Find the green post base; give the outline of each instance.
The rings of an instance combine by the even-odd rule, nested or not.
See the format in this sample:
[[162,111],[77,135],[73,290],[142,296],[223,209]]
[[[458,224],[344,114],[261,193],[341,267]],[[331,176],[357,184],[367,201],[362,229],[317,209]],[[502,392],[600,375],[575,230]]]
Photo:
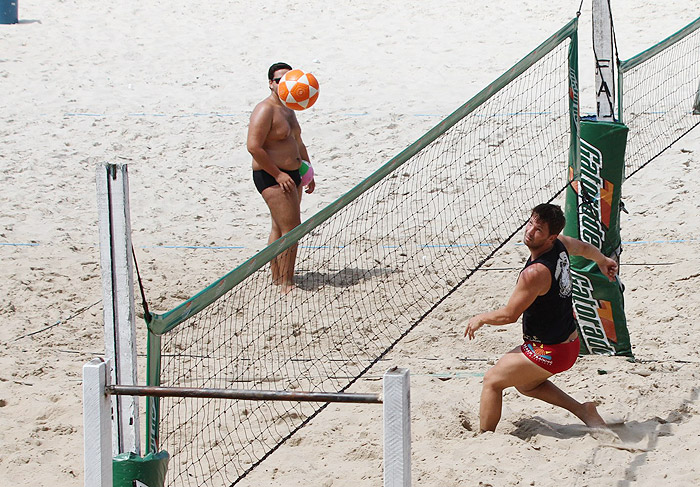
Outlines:
[[123,453],[118,455],[113,458],[113,487],[138,487],[142,486],[153,487],[164,487],[165,477],[170,456],[165,450],[154,454],[150,453],[144,457],[140,457],[133,453]]

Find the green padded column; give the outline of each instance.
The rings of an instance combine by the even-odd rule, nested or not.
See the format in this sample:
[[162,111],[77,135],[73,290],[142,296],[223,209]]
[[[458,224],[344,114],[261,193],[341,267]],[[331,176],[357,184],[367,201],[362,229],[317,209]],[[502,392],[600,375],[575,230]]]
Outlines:
[[[582,120],[580,128],[581,139],[580,158],[570,161],[569,170],[570,185],[567,189],[565,211],[567,222],[563,234],[578,238],[595,246],[605,255],[618,260],[621,251],[620,226],[620,206],[621,188],[624,176],[624,159],[628,128],[622,123]],[[619,278],[611,282],[599,271],[597,264],[582,257],[571,256],[574,306],[579,325],[581,340],[581,353],[632,356],[631,348],[624,310],[623,286]]]

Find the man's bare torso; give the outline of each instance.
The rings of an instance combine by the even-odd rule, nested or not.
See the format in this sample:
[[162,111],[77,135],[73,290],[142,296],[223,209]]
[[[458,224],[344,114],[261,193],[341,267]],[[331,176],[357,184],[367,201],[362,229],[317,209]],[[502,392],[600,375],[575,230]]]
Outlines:
[[[294,170],[299,168],[301,163],[301,159],[297,142],[301,131],[299,124],[293,111],[285,107],[279,106],[269,99],[264,99],[260,105],[267,104],[264,106],[259,106],[255,109],[260,109],[271,110],[272,114],[272,121],[270,130],[264,143],[263,147],[269,155],[278,168],[288,170]],[[252,165],[253,170],[258,170],[263,169],[254,158]]]

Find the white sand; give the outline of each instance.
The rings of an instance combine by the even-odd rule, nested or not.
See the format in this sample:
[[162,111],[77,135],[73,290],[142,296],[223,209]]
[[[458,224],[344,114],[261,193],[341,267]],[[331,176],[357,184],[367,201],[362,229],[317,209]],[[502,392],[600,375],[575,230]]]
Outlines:
[[[383,1],[267,3],[214,0],[202,3],[156,0],[135,5],[68,1],[19,2],[20,25],[0,25],[1,190],[0,195],[0,318],[0,485],[79,485],[83,482],[81,367],[104,350],[94,174],[98,162],[129,163],[133,235],[152,308],[165,312],[263,248],[268,232],[268,211],[250,181],[250,159],[244,148],[250,109],[267,94],[266,68],[280,59],[313,72],[322,84],[318,105],[298,115],[317,174],[317,191],[303,200],[306,218],[344,193],[512,65],[574,16],[579,2],[508,1],[476,7],[457,0],[418,2]],[[624,198],[630,213],[622,223],[623,240],[648,242],[625,246],[623,261],[627,318],[637,364],[619,358],[585,357],[555,381],[578,399],[600,399],[603,416],[620,420],[613,435],[598,437],[586,433],[571,415],[512,392],[506,393],[503,420],[496,434],[475,435],[480,379],[488,364],[518,342],[518,324],[499,332],[484,329],[473,343],[461,339],[460,319],[506,301],[518,271],[484,272],[406,338],[386,362],[411,368],[413,408],[413,477],[416,485],[656,486],[700,484],[698,373],[700,339],[694,328],[700,302],[695,295],[700,279],[700,228],[695,181],[700,180],[700,138],[696,130],[624,185]],[[379,413],[370,406],[332,406],[254,472],[241,485],[379,485],[381,481],[381,430]],[[630,58],[700,15],[686,0],[617,0],[613,5],[620,58]],[[591,112],[590,2],[585,2],[580,29],[583,112]],[[520,265],[523,248],[509,246],[496,256],[495,266]],[[229,250],[189,250],[157,246],[242,246]],[[377,391],[380,382],[364,379],[356,391]]]

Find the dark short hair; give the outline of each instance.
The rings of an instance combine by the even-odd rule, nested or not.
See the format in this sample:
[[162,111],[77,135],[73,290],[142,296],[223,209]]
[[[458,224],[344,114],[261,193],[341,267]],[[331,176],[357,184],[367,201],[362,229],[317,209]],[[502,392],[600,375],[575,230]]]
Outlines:
[[532,209],[532,215],[536,217],[538,221],[547,223],[550,235],[558,235],[564,228],[566,221],[565,217],[560,206],[548,203],[544,203],[538,205]]
[[281,69],[285,69],[292,70],[293,68],[289,65],[286,63],[281,62],[277,62],[277,63],[272,64],[268,70],[268,80],[273,80],[274,74],[277,70]]

